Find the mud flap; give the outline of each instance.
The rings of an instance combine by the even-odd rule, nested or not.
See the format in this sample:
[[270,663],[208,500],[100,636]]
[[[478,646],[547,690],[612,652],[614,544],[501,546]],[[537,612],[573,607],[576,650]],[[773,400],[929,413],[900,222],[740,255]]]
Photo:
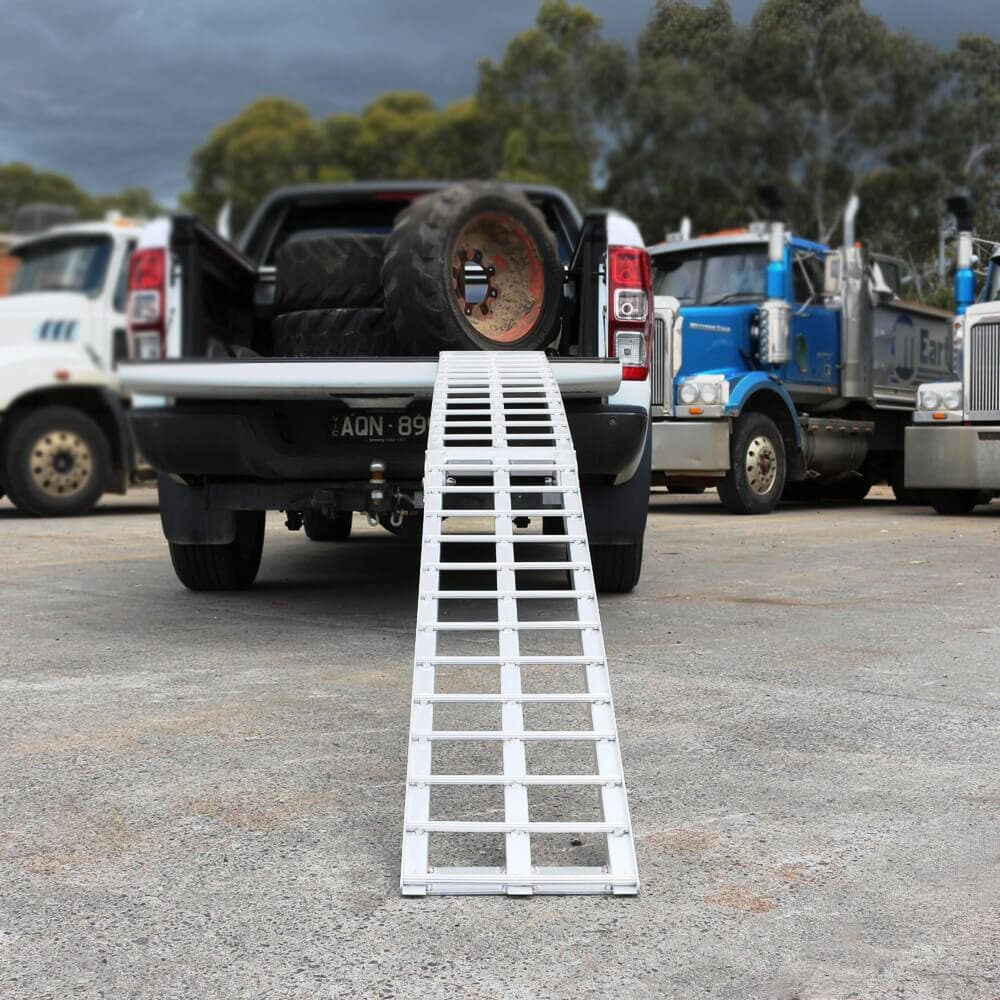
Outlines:
[[170,543],[186,545],[206,544],[211,545],[225,545],[233,542],[236,536],[236,517],[234,511],[222,510],[208,510],[206,506],[206,490],[202,487],[193,487],[180,484],[161,471],[157,476],[161,524],[164,536]]
[[590,484],[584,483],[582,487],[582,499],[587,530],[591,546],[623,546],[642,545],[647,518],[651,483],[651,433],[647,426],[646,441],[637,469],[631,479],[619,485]]

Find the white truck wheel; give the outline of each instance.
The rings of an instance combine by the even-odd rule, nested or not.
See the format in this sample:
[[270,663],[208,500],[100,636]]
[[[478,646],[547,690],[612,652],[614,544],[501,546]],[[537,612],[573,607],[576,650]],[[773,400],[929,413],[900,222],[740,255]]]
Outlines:
[[97,503],[109,483],[111,463],[109,445],[101,428],[87,413],[69,407],[47,406],[29,413],[17,420],[6,438],[3,481],[12,503],[26,513],[43,517],[79,515],[88,511]]

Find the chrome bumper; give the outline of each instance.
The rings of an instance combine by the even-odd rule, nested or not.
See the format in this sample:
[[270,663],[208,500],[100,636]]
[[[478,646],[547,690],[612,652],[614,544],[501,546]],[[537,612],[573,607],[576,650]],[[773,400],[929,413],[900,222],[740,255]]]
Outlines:
[[1000,425],[966,426],[939,426],[909,426],[905,432],[905,484],[908,488],[1000,490]]
[[682,475],[723,476],[730,466],[730,420],[721,419],[708,421],[672,420],[654,420],[652,427],[652,467],[654,471]]

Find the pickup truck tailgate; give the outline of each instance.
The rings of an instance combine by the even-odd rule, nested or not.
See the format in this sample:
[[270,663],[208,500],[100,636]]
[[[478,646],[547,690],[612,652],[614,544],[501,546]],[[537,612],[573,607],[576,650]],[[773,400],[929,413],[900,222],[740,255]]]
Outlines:
[[[282,359],[211,360],[207,359],[122,364],[118,370],[124,390],[129,394],[185,399],[221,400],[230,399],[265,399],[298,400],[350,396],[402,395],[431,398],[438,368],[437,359],[404,359],[394,360],[348,359],[326,360]],[[550,363],[564,397],[608,397],[617,392],[621,383],[621,363],[616,359],[552,358]]]

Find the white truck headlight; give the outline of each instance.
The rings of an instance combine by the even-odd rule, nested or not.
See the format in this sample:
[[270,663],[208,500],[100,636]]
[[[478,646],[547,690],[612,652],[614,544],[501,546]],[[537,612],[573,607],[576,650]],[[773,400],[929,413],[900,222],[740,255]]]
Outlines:
[[[937,411],[948,411],[952,413],[962,412],[964,401],[963,387],[961,382],[949,382],[947,383],[935,383],[925,384],[919,387],[917,397],[917,409],[922,412]],[[942,419],[936,416],[935,419]]]
[[706,382],[700,385],[700,393],[702,401],[707,404],[714,404],[720,401],[721,395],[721,386],[717,383]]
[[935,390],[925,389],[919,393],[919,408],[923,410],[934,410],[939,408],[941,403],[941,397]]

